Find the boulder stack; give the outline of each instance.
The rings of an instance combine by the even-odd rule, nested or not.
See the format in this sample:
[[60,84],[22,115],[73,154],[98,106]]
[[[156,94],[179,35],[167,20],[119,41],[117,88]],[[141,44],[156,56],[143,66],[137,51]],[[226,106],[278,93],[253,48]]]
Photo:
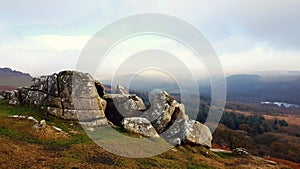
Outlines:
[[[26,88],[19,88],[13,91],[4,92],[7,99],[9,99],[9,104],[15,105],[20,104],[28,104],[28,105],[41,108],[47,111],[48,114],[53,115],[60,118],[68,120],[78,120],[85,121],[96,120],[101,120],[106,124],[106,120],[104,112],[106,104],[106,101],[99,96],[98,91],[101,90],[100,85],[96,88],[95,82],[91,75],[84,73],[73,71],[64,71],[59,73],[48,76],[44,76],[33,78],[32,82],[30,87]],[[104,88],[102,88],[102,92],[104,92]]]
[[30,87],[25,87],[10,91],[6,91],[0,96],[0,100],[7,99],[9,104],[14,105],[25,104],[45,110],[49,115],[68,120],[78,120],[92,131],[98,126],[110,124],[121,127],[128,131],[132,132],[144,137],[160,137],[174,145],[180,145],[186,143],[211,147],[212,135],[208,127],[200,123],[190,119],[185,112],[185,108],[183,104],[178,102],[170,95],[164,91],[158,91],[150,95],[150,107],[146,108],[141,98],[134,94],[130,94],[127,88],[118,85],[116,94],[111,94],[105,93],[104,86],[99,82],[94,80],[90,74],[73,71],[64,71],[57,74],[33,78]]

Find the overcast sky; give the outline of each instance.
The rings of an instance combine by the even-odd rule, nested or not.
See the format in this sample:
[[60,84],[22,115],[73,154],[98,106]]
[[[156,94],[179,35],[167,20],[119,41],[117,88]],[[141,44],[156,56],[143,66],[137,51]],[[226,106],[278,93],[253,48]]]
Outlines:
[[271,70],[300,70],[300,0],[225,0],[212,0],[208,1],[197,0],[193,1],[159,0],[146,1],[136,0],[121,0],[62,1],[54,0],[50,1],[32,0],[25,1],[9,0],[1,0],[0,11],[0,67],[8,67],[30,73],[34,76],[51,73],[66,69],[74,69],[81,51],[89,39],[99,30],[106,25],[120,18],[134,14],[149,12],[168,14],[178,17],[196,26],[210,41],[215,48],[226,74]]

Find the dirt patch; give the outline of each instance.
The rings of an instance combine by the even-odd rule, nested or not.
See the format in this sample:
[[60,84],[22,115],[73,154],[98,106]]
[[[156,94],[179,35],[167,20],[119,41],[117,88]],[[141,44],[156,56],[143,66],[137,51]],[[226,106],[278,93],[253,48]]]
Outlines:
[[46,166],[51,156],[56,156],[55,153],[54,153],[44,150],[42,146],[31,144],[24,142],[16,142],[8,138],[2,137],[0,137],[0,168],[37,168],[37,166]]

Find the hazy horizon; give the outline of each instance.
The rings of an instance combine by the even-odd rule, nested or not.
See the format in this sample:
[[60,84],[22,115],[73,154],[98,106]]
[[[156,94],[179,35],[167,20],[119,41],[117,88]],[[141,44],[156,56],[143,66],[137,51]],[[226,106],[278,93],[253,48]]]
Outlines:
[[[292,71],[288,70],[274,70],[272,71],[259,71],[243,72],[227,74],[225,74],[225,77],[227,77],[235,75],[258,75],[262,77],[274,77],[293,76],[300,76],[300,71],[296,70]],[[133,73],[128,73],[118,74],[114,76],[108,75],[96,76],[92,75],[95,79],[99,80],[103,80],[107,81],[112,79],[113,78],[120,78],[129,76],[132,77],[133,75],[138,76],[149,78],[154,78],[154,79],[158,77],[162,80],[168,81],[173,80],[172,77],[163,75],[160,74],[160,72],[151,74],[151,72],[141,73],[140,74],[132,72]],[[67,70],[76,70],[74,69],[64,69],[51,72],[43,74],[35,75],[34,76],[31,72],[27,72],[22,70],[16,69],[12,67],[2,67],[0,66],[1,69],[6,68],[12,69],[14,71],[19,71],[23,73],[27,73],[31,75],[33,77],[37,77],[46,75],[50,75],[56,73]],[[194,77],[198,80],[201,79],[205,79],[209,77],[206,75],[200,75]],[[83,73],[87,73],[89,72],[85,72]],[[184,79],[184,77],[181,78]]]

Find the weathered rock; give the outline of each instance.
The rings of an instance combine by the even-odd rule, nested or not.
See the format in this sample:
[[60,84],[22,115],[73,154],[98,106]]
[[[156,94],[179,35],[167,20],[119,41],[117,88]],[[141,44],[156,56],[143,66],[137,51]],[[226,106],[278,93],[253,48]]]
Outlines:
[[65,98],[76,97],[87,98],[94,97],[98,96],[97,89],[96,90],[94,79],[89,75],[90,74],[73,71],[63,71],[58,74],[58,80],[60,95],[61,98]]
[[71,120],[77,120],[78,118],[81,120],[95,120],[95,118],[105,118],[104,112],[106,105],[106,101],[99,97],[98,91],[104,93],[104,88],[100,82],[94,82],[92,76],[88,74],[74,71],[64,71],[59,73],[48,76],[42,76],[38,78],[33,78],[30,88],[20,88],[15,91],[8,91],[6,94],[9,99],[11,104],[18,104],[18,99],[21,104],[28,104],[32,106],[39,107],[45,107],[47,112],[52,115],[56,116],[60,118]]
[[130,95],[129,98],[131,99],[131,103],[128,103],[128,107],[132,107],[130,108],[135,109],[141,111],[145,110],[146,108],[142,99],[139,97],[133,94],[134,95]]
[[53,75],[37,77],[33,78],[31,84],[30,89],[33,90],[42,92],[55,97],[58,97],[58,89],[57,74],[53,74]]
[[177,121],[165,131],[159,135],[168,142],[173,145],[182,145],[187,134],[188,130],[188,125],[187,120],[181,120]]
[[154,126],[158,133],[162,133],[165,130],[175,122],[175,120],[182,119],[188,119],[188,116],[186,115],[184,105],[179,103],[171,96],[166,92],[164,91],[160,91],[162,92],[155,93],[150,101],[151,106],[150,109],[145,112],[143,117],[147,118],[152,124]]
[[27,95],[27,99],[30,105],[35,105],[37,106],[42,105],[42,104],[44,101],[48,96],[47,94],[40,91],[31,90],[29,91],[28,91]]
[[50,95],[41,91],[33,90],[28,90],[25,94],[23,90],[19,90],[21,93],[21,97],[22,103],[26,103],[30,105],[38,107],[42,105],[43,106],[48,106],[53,107],[62,108],[62,105],[61,98]]
[[48,82],[48,77],[46,76],[42,76],[40,77],[36,78],[38,77],[32,79],[31,84],[31,89],[34,90],[43,91],[41,92],[47,93],[48,91],[48,85],[47,80]]
[[14,90],[12,91],[6,91],[3,93],[3,97],[8,100],[9,100],[8,103],[10,105],[11,105],[15,106],[20,104],[20,99],[19,101],[20,95],[18,90]]
[[60,108],[62,109],[63,107],[62,103],[62,99],[59,97],[55,97],[51,95],[47,95],[49,96],[43,100],[42,105],[44,106],[48,106]]
[[0,96],[0,101],[5,99],[1,94]]
[[108,100],[112,100],[116,106],[120,109],[121,109],[125,111],[124,113],[129,112],[132,110],[139,111],[145,110],[146,108],[144,104],[142,99],[139,97],[135,95],[130,95],[112,94],[105,94],[103,98]]
[[[101,97],[87,98],[76,98],[70,97],[72,98],[64,98],[61,100],[62,102],[63,107],[66,109],[86,110],[92,110],[103,109],[103,104],[106,105],[103,103],[103,99],[99,98]],[[102,105],[101,103],[102,101]]]
[[80,124],[85,127],[92,127],[103,126],[108,124],[108,121],[107,120],[103,118],[104,119],[97,119],[92,121],[88,121],[82,122],[81,120]]
[[53,107],[47,107],[47,110],[46,110],[48,114],[55,116],[59,118],[64,118],[63,111],[64,110],[59,108]]
[[83,110],[65,109],[63,111],[63,109],[52,107],[48,107],[47,109],[47,113],[49,114],[63,119],[72,120],[88,121],[90,120],[105,119],[106,121],[106,118],[103,110],[99,111],[100,110]]
[[116,94],[127,95],[129,95],[129,90],[126,88],[120,85],[117,85]]
[[100,98],[100,102],[99,100],[101,106],[101,110],[105,111],[106,109],[107,104],[106,100],[105,100],[102,98]]
[[59,96],[58,82],[57,78],[57,74],[53,74],[53,75],[48,76],[47,82],[48,88],[47,86],[48,90],[47,93],[50,95],[57,97]]
[[144,118],[138,117],[133,117],[129,118],[124,118],[124,120],[122,122],[123,128],[124,128],[129,131],[140,135],[146,137],[159,137],[159,136],[154,128],[151,124],[150,121]]
[[20,88],[16,89],[19,91],[20,95],[20,103],[23,104],[29,104],[29,100],[28,93],[30,89],[25,87]]
[[182,120],[177,121],[169,128],[163,133],[161,135],[162,138],[174,145],[180,145],[185,143],[197,145],[201,145],[207,147],[211,147],[212,135],[208,127],[207,126],[193,120],[186,120],[182,119]]
[[15,106],[20,104],[19,100],[15,97],[11,99],[10,99],[8,103],[10,105],[11,105]]
[[5,91],[4,91],[2,96],[6,99],[8,100],[14,97],[16,97],[15,92],[15,90],[10,90],[12,91],[7,90]]
[[106,107],[105,112],[106,117],[113,123],[117,125],[121,125],[121,120],[122,122],[123,118],[130,117],[137,117],[141,116],[141,110],[145,110],[145,106],[142,100],[142,99],[135,95],[131,95],[111,94],[107,94],[102,97],[105,99],[107,103]]
[[199,145],[201,145],[207,147],[211,147],[212,137],[212,135],[209,128],[205,125],[193,120],[188,120],[188,127],[190,127],[186,130],[188,130],[185,140],[185,142],[194,144]]
[[105,118],[104,111],[96,110],[82,110],[64,109],[64,116],[66,119],[75,120],[85,121],[90,120],[100,119]]

